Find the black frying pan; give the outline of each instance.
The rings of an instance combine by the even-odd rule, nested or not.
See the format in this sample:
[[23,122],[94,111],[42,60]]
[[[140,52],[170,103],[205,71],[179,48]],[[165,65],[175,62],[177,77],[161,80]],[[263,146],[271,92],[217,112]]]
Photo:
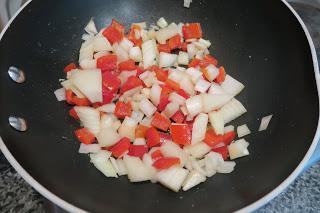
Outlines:
[[[0,120],[1,149],[8,159],[24,178],[49,199],[71,211],[76,211],[75,207],[94,212],[227,212],[239,209],[259,201],[245,210],[251,210],[263,204],[282,190],[293,178],[306,162],[316,144],[312,142],[317,129],[319,111],[317,86],[315,78],[316,60],[311,50],[305,33],[297,19],[283,2],[274,0],[222,1],[194,1],[190,9],[182,8],[183,0],[130,0],[114,1],[90,0],[48,1],[34,0],[20,13],[5,33],[0,43],[0,99],[1,103]],[[213,41],[211,51],[226,68],[227,72],[246,85],[245,90],[239,97],[249,112],[236,121],[235,125],[247,123],[253,132],[247,139],[250,143],[250,156],[237,160],[235,172],[227,175],[219,174],[190,191],[174,193],[157,184],[144,183],[136,184],[129,183],[126,177],[115,179],[107,179],[90,164],[88,156],[76,154],[79,146],[72,133],[79,125],[67,115],[68,109],[67,104],[57,102],[53,94],[54,90],[60,87],[57,79],[65,77],[62,70],[65,65],[77,59],[84,27],[90,18],[94,17],[99,28],[107,26],[113,17],[128,26],[133,22],[145,21],[152,23],[162,16],[171,22],[201,22],[205,37]],[[17,132],[8,125],[8,115],[21,116],[27,120],[29,127],[27,132]],[[25,71],[27,79],[24,84],[17,84],[10,80],[7,71],[10,66],[17,66]],[[268,130],[264,132],[257,132],[260,117],[273,113],[274,117]],[[287,178],[286,182],[262,200],[258,201],[277,187]],[[294,170],[294,174],[287,179]]]

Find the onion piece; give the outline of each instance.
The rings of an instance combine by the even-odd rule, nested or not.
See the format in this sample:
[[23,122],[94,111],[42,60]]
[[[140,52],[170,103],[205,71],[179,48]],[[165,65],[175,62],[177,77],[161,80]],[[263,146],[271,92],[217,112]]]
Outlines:
[[119,74],[118,78],[120,79],[121,83],[122,86],[127,80],[130,76],[136,76],[136,71],[123,71]]
[[95,59],[85,59],[81,61],[80,64],[79,64],[82,69],[94,69],[98,68],[96,66],[97,60]]
[[234,126],[233,125],[229,125],[225,127],[224,128],[224,133],[230,132],[235,130]]
[[202,72],[199,71],[199,70],[192,67],[191,67],[187,69],[186,72],[190,77],[193,83],[195,84],[202,76]]
[[221,112],[220,112],[213,111],[209,113],[209,119],[212,126],[216,134],[218,134],[223,135],[224,133],[224,121],[223,116]]
[[140,109],[146,116],[150,118],[157,110],[157,108],[147,99],[143,99],[140,103],[139,108],[140,106]]
[[194,86],[191,80],[188,76],[185,75],[181,81],[180,83],[179,81],[180,88],[182,89],[190,95],[193,96],[195,94],[194,87]]
[[92,70],[86,70],[76,71],[72,74],[71,79],[72,83],[89,99],[91,103],[100,102],[102,102],[102,78],[101,71],[98,69],[94,69]]
[[204,140],[207,127],[208,123],[208,114],[202,113],[200,113],[195,119],[193,124],[192,133],[192,139],[191,143],[194,144],[199,142],[203,140]]
[[103,150],[101,150],[97,153],[94,153],[90,154],[90,160],[98,170],[102,172],[105,176],[110,177],[117,177],[117,176],[116,172],[111,163],[109,159],[109,158],[111,155],[111,153],[107,151]]
[[187,50],[189,58],[190,59],[194,58],[194,57],[196,54],[197,50],[194,44],[188,44],[187,46]]
[[209,82],[205,80],[200,78],[197,82],[194,88],[196,92],[197,91],[201,93],[205,93],[208,90],[211,85],[210,82]]
[[[73,84],[71,80],[66,80],[62,82],[61,81],[61,85],[67,90],[69,89],[72,90],[73,94],[74,92],[75,94],[78,98],[83,98],[85,97],[79,89]],[[67,73],[71,73],[74,72],[74,71],[70,71]],[[74,70],[76,71],[78,70]]]
[[132,143],[135,145],[146,145],[146,140],[143,138],[135,138],[134,142]]
[[58,101],[62,101],[66,100],[65,92],[65,88],[62,88],[55,90],[54,93]]
[[189,56],[187,52],[180,51],[178,57],[177,61],[179,65],[188,65],[189,63]]
[[166,157],[178,157],[180,160],[180,165],[183,167],[185,164],[188,158],[188,156],[184,151],[184,150],[179,147],[180,146],[172,142],[167,142],[163,143],[160,148],[162,154]]
[[201,94],[202,98],[203,108],[203,112],[205,112],[207,113],[211,111],[216,110],[220,108],[230,101],[232,98],[232,96],[227,94],[221,95],[203,94]]
[[220,153],[216,153],[211,151],[205,157],[205,164],[206,176],[209,177],[213,176],[217,171],[219,167],[224,161],[221,154]]
[[162,17],[158,19],[157,24],[159,27],[164,28],[168,26],[168,24],[166,20]]
[[251,133],[251,132],[247,125],[245,124],[242,125],[237,127],[237,134],[239,138],[240,138],[247,135]]
[[154,161],[153,160],[151,157],[150,153],[154,152],[151,150],[153,150],[152,148],[149,152],[149,153],[143,155],[143,156],[142,160],[144,164],[149,171],[151,175],[151,179],[149,180],[153,183],[155,183],[158,181],[155,178],[155,173],[156,175],[157,171],[153,166],[154,165],[152,165]]
[[162,113],[168,118],[171,118],[179,109],[179,104],[178,104],[175,102],[170,102],[166,107]]
[[197,160],[192,157],[189,159],[191,160],[191,164],[193,169],[201,174],[201,175],[206,176],[206,173],[204,169],[202,168],[201,167]]
[[125,99],[129,97],[132,97],[133,95],[138,93],[142,90],[143,86],[140,86],[136,87],[125,92],[123,94],[120,98]]
[[228,123],[233,120],[239,117],[247,111],[244,107],[238,100],[234,99],[233,99],[230,101],[221,108],[220,111],[222,113],[224,120],[225,125],[227,123]]
[[156,174],[156,180],[158,180],[161,184],[170,189],[176,192],[178,192],[182,185],[189,172],[188,170],[181,168],[177,166],[173,166],[168,169],[162,170]]
[[143,65],[145,69],[151,66],[156,64],[157,50],[157,48],[156,41],[153,39],[146,41],[142,44],[142,51]]
[[95,24],[92,18],[91,18],[87,25],[86,26],[84,30],[89,34],[97,34],[98,32],[96,28]]
[[88,40],[83,43],[82,43],[79,53],[79,62],[80,62],[85,59],[91,60],[92,58],[93,60],[94,48],[93,40]]
[[173,93],[170,93],[169,97],[169,101],[174,102],[179,105],[181,106],[185,104],[186,99],[180,95],[175,92],[171,92]]
[[93,39],[95,37],[91,34],[88,34],[86,33],[82,35],[81,39],[85,41]]
[[148,118],[148,117],[143,118],[145,119],[141,119],[143,120],[139,123],[142,125],[146,126],[147,127],[151,127],[152,117]]
[[154,83],[150,91],[150,99],[152,103],[156,106],[158,105],[160,101],[160,97],[162,89],[159,85],[155,84]]
[[194,170],[192,170],[188,175],[182,186],[183,186],[183,191],[186,191],[199,184],[205,181],[206,179],[206,177],[198,172]]
[[204,142],[201,142],[191,145],[184,146],[184,151],[188,153],[194,157],[197,158],[201,158],[209,152],[210,152],[211,148],[205,143]]
[[160,52],[159,59],[159,66],[162,67],[168,67],[173,66],[174,63],[176,63],[178,56],[176,54],[172,54],[164,52]]
[[178,35],[178,29],[177,25],[172,24],[171,23],[168,27],[160,29],[160,30],[156,32],[156,40],[161,44],[165,44],[167,40],[176,35],[177,33]]
[[96,135],[99,133],[100,129],[100,115],[99,111],[93,108],[85,106],[75,106],[74,108],[80,120],[85,128],[95,135]]
[[234,161],[224,161],[218,168],[217,172],[220,173],[225,173],[223,174],[230,173],[233,171],[236,164]]
[[119,176],[126,175],[127,175],[127,169],[123,160],[121,159],[117,159],[116,161],[118,168],[118,174]]
[[128,39],[127,38],[123,38],[120,42],[119,44],[121,48],[125,50],[125,51],[129,53],[130,49],[133,48],[134,45],[135,44]]
[[247,148],[249,145],[249,144],[246,140],[242,139],[240,139],[230,144],[228,147],[230,158],[232,160],[236,158],[242,157],[250,154]]
[[186,100],[186,107],[188,111],[191,116],[195,116],[196,115],[203,111],[203,109],[202,96],[200,95],[195,95],[197,96],[190,97],[190,98]]
[[123,160],[127,169],[128,175],[129,180],[132,182],[140,182],[149,180],[152,178],[150,170],[147,168],[141,160],[140,158],[126,155],[123,158]]
[[93,51],[95,52],[106,51],[110,52],[108,51],[113,51],[113,49],[110,43],[107,39],[107,38],[101,35],[96,35],[93,40]]
[[125,117],[125,118],[120,127],[118,131],[120,136],[122,137],[126,137],[130,139],[132,141],[134,141],[135,137],[135,129],[138,123],[137,121],[129,117]]
[[100,148],[99,144],[87,144],[81,143],[79,149],[78,153],[82,154],[95,153],[99,152],[101,150],[101,146]]
[[209,65],[205,68],[206,74],[207,72],[206,78],[208,78],[208,80],[212,82],[219,74],[219,69],[213,65],[211,64]]
[[101,130],[97,136],[97,140],[100,146],[103,147],[108,147],[113,145],[117,143],[121,138],[119,134],[114,129],[110,128],[103,128],[105,129],[101,129]]
[[180,71],[175,69],[171,69],[168,76],[169,79],[176,82],[180,82],[183,78],[184,77],[184,73]]
[[129,59],[129,56],[127,51],[121,47],[118,43],[114,43],[112,47],[113,47],[113,50],[114,52],[117,56],[118,62],[120,63]]
[[138,122],[142,121],[142,120],[144,116],[144,114],[140,111],[133,111],[131,115],[131,118]]
[[271,120],[273,115],[272,114],[267,116],[266,116],[261,119],[261,122],[259,128],[258,132],[259,131],[263,131],[267,129],[270,121]]
[[115,109],[115,104],[113,103],[109,103],[111,104],[106,104],[99,107],[96,109],[102,112],[110,113],[114,113]]
[[221,86],[225,92],[226,91],[227,93],[232,95],[235,96],[241,92],[244,88],[244,85],[240,82],[233,78],[229,75],[227,74],[225,78],[225,79],[221,85]]
[[208,92],[209,94],[216,95],[226,94],[226,93],[219,84],[217,84],[213,82],[212,82]]
[[129,52],[129,57],[136,62],[141,62],[142,60],[142,54],[141,50],[137,45],[136,47],[132,47]]
[[187,8],[189,8],[192,1],[193,0],[184,0],[184,2],[183,6]]
[[94,59],[98,59],[99,58],[110,54],[110,52],[108,51],[100,51],[94,54]]

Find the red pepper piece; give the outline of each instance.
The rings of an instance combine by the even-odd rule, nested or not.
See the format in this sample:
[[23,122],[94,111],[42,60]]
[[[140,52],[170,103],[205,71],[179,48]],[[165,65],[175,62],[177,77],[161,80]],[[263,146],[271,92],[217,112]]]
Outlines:
[[214,148],[212,150],[213,152],[220,153],[225,161],[228,157],[229,152],[227,146],[220,146],[222,147]]
[[111,27],[112,26],[113,27],[122,34],[124,34],[125,28],[122,24],[114,19],[112,19]]
[[232,131],[225,133],[223,136],[223,141],[226,146],[229,145],[230,145],[231,142],[235,139],[235,135],[236,135],[234,131]]
[[136,69],[135,61],[134,61],[131,59],[124,61],[120,63],[119,62],[118,69],[120,71],[131,71]]
[[178,91],[180,89],[180,85],[174,81],[170,79],[167,79],[165,82],[166,85],[176,91]]
[[130,117],[132,112],[132,108],[130,102],[127,103],[120,101],[119,100],[116,104],[115,108],[115,112],[114,113],[116,117],[124,119],[126,116]]
[[148,69],[156,73],[156,76],[159,81],[165,82],[167,80],[168,76],[168,71],[164,70],[159,67],[155,65],[152,66]]
[[201,65],[201,60],[196,58],[194,58],[188,65],[189,69],[191,67],[196,67]]
[[220,84],[224,82],[226,73],[224,67],[222,66],[220,67],[219,68],[219,73],[216,79],[215,80],[216,83]]
[[102,75],[102,84],[106,89],[112,93],[116,93],[120,87],[121,85],[121,80],[116,76],[118,75],[112,72],[104,72]]
[[170,131],[173,141],[178,144],[185,145],[190,144],[191,142],[191,134],[192,136],[191,130],[188,125],[189,124],[176,124],[172,123],[170,129]]
[[172,139],[171,135],[167,134],[168,133],[159,132],[160,138],[160,142],[161,144],[167,142],[171,142],[172,140]]
[[148,147],[145,145],[131,145],[129,148],[129,150],[128,155],[141,158],[142,160],[143,155],[147,153],[148,151]]
[[91,144],[95,141],[95,137],[90,131],[85,128],[80,128],[82,129],[79,129],[74,132],[76,136],[79,141],[85,144]]
[[127,80],[122,86],[120,90],[120,94],[122,94],[127,91],[132,89],[143,85],[141,80],[138,77],[134,76],[130,76]]
[[77,65],[75,63],[71,63],[69,64],[64,68],[64,72],[66,73],[72,70],[77,68]]
[[75,120],[79,120],[79,118],[74,108],[74,107],[69,110],[69,115],[75,119]]
[[97,59],[97,68],[101,69],[102,72],[111,71],[113,71],[117,69],[117,56],[112,54],[110,55],[103,56]]
[[80,106],[87,106],[91,105],[91,102],[86,98],[79,98],[76,96],[75,95],[72,91],[73,90],[66,90],[66,100],[68,104]]
[[160,136],[158,131],[153,127],[152,127],[148,129],[146,133],[146,141],[149,148],[156,146],[160,144]]
[[171,123],[169,119],[168,119],[164,116],[159,113],[160,112],[155,112],[155,113],[152,120],[151,125],[161,130],[166,131],[167,131],[170,126]]
[[142,43],[142,38],[140,37],[141,38],[136,38],[136,34],[135,31],[141,31],[141,27],[138,25],[132,25],[129,31],[128,36],[127,36],[130,41],[134,43],[135,46],[137,46],[141,47]]
[[214,147],[224,145],[224,139],[223,135],[217,135],[213,129],[208,129],[205,135],[205,137],[204,142],[209,146],[213,148]]
[[171,49],[167,43],[165,44],[158,44],[157,47],[159,52],[162,52],[171,53]]
[[182,30],[184,38],[184,39],[188,39],[201,38],[202,36],[202,31],[200,23],[191,23],[183,25]]
[[121,139],[114,145],[109,149],[112,153],[113,156],[117,158],[119,157],[128,150],[131,144],[130,141],[130,139],[126,137],[124,137]]
[[165,158],[161,158],[157,160],[152,164],[155,168],[160,170],[163,169],[167,169],[175,165],[180,164],[180,159],[175,157],[163,157]]
[[168,45],[170,49],[171,50],[172,50],[176,49],[181,48],[182,45],[181,36],[178,34],[174,36],[168,40]]
[[183,123],[185,119],[185,115],[183,114],[181,110],[178,110],[171,118],[174,122],[179,123]]
[[189,99],[190,98],[189,94],[184,91],[183,89],[179,89],[177,92],[178,94],[186,99]]
[[135,132],[135,138],[144,138],[146,137],[146,133],[148,129],[148,127],[140,124],[136,127]]
[[181,49],[181,50],[187,52],[187,43],[185,41],[183,44],[182,42]]
[[103,103],[103,104],[107,104],[113,102],[111,101],[115,98],[115,94],[116,93],[112,92],[105,87],[102,87]]
[[154,160],[154,161],[164,157],[161,151],[159,150],[155,150],[157,151],[152,152],[151,155],[152,160]]
[[211,64],[215,66],[219,65],[218,64],[218,60],[212,56],[208,54],[204,56],[202,60],[202,65],[200,66],[205,67]]
[[117,29],[117,28],[113,26],[110,26],[108,27],[104,30],[102,34],[106,37],[111,44],[118,42],[120,42],[122,40],[124,36],[122,32]]

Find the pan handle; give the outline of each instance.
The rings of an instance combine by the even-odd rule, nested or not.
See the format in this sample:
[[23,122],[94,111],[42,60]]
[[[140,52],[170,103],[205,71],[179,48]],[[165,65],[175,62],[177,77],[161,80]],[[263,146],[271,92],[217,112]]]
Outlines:
[[313,154],[307,163],[304,169],[305,170],[309,168],[309,167],[313,165],[318,161],[320,160],[320,141],[319,141],[315,150]]

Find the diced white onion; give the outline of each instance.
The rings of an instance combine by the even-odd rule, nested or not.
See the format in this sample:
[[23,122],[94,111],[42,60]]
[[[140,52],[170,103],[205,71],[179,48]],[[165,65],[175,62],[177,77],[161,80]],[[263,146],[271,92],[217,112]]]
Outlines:
[[202,72],[199,71],[199,70],[192,67],[191,67],[187,69],[186,72],[191,78],[192,82],[195,84],[202,76]]
[[140,111],[133,111],[131,115],[131,118],[138,122],[142,121],[142,120],[144,116],[144,114]]
[[208,123],[208,114],[202,113],[200,113],[195,119],[193,124],[192,133],[192,139],[191,143],[194,144],[202,141],[205,137],[205,135]]
[[127,38],[123,38],[119,44],[121,48],[125,50],[125,51],[129,53],[130,49],[134,46],[133,42],[132,42],[128,39]]
[[156,106],[158,105],[160,101],[160,97],[162,89],[159,85],[155,84],[154,83],[150,91],[150,99],[152,103]]
[[107,151],[103,150],[100,150],[98,153],[94,153],[90,154],[90,157],[91,161],[98,170],[102,172],[105,176],[110,177],[117,177],[117,176],[116,172],[111,163],[109,159],[109,158],[111,155],[111,153]]
[[81,61],[80,64],[79,64],[82,69],[96,69],[96,65],[97,61],[96,59],[85,59]]
[[184,0],[184,2],[183,6],[187,8],[189,8],[192,1],[193,0]]
[[58,101],[62,101],[66,100],[65,92],[65,88],[62,88],[55,90],[54,93]]
[[180,71],[174,69],[170,71],[168,77],[169,79],[175,82],[180,82],[184,76],[184,73]]
[[201,95],[195,95],[197,96],[190,97],[190,98],[186,100],[186,107],[191,116],[194,116],[198,114],[203,111],[203,108],[202,99]]
[[159,27],[164,28],[168,26],[168,24],[166,20],[162,17],[158,19],[157,24]]
[[144,164],[141,160],[140,158],[131,156],[125,155],[123,159],[124,162],[127,169],[128,175],[129,180],[132,182],[138,182],[150,180],[152,178],[151,174],[149,170]]
[[244,85],[240,82],[233,78],[229,75],[227,74],[225,78],[225,79],[221,85],[222,89],[228,93],[234,96],[235,96],[241,92],[244,88]]
[[223,115],[225,125],[227,123],[228,123],[233,120],[239,117],[247,111],[244,107],[238,100],[234,99],[233,99],[230,101],[221,108],[220,111]]
[[183,186],[183,191],[186,191],[199,184],[205,181],[206,179],[206,177],[198,172],[194,170],[192,170],[188,175],[182,186]]
[[205,164],[206,176],[209,177],[213,176],[217,171],[219,167],[224,161],[221,154],[220,153],[216,153],[211,151],[205,157]]
[[240,139],[230,144],[228,147],[230,158],[232,160],[236,158],[242,157],[250,154],[247,148],[249,145],[249,143],[243,139]]
[[180,88],[182,89],[190,95],[194,95],[195,94],[194,87],[194,86],[191,80],[188,76],[184,76],[182,80],[181,81],[180,83],[179,81]]
[[94,49],[93,40],[88,40],[84,42],[81,46],[79,53],[79,62],[81,62],[81,61],[86,59],[90,60],[93,59]]
[[124,93],[120,98],[127,99],[125,98],[131,97],[135,94],[139,93],[142,89],[144,87],[140,86],[137,86],[139,87],[136,87],[125,92]]
[[143,99],[140,103],[140,109],[146,116],[150,118],[156,111],[158,109],[147,99]]
[[151,66],[156,64],[157,50],[157,48],[156,41],[153,39],[147,41],[142,44],[142,48],[143,64],[144,68],[147,68]]
[[219,74],[219,69],[213,65],[211,64],[209,65],[205,68],[205,71],[207,72],[206,79],[207,77],[210,82],[212,82]]
[[233,125],[229,125],[225,127],[224,128],[224,133],[230,132],[235,130],[234,126]]
[[267,116],[266,116],[261,119],[261,122],[259,127],[259,131],[263,131],[266,130],[273,115],[272,114]]
[[81,39],[85,41],[89,40],[94,38],[94,37],[92,34],[88,34],[86,33],[82,35]]
[[115,109],[115,104],[113,103],[109,103],[111,104],[106,104],[101,106],[97,108],[97,110],[108,113],[114,113]]
[[237,127],[237,134],[239,138],[240,138],[247,135],[251,133],[251,132],[247,125],[245,124],[242,125]]
[[126,137],[130,139],[132,141],[134,141],[135,137],[135,129],[138,123],[137,122],[137,121],[129,117],[125,117],[125,118],[120,127],[118,131],[120,136],[122,137]]
[[189,63],[189,56],[187,52],[180,51],[178,56],[178,60],[177,61],[179,65],[188,65]]
[[156,32],[156,37],[157,41],[161,44],[165,44],[167,40],[176,35],[177,33],[178,35],[178,29],[177,25],[172,25],[171,23],[168,27],[160,29],[160,30]]
[[96,35],[93,40],[93,48],[94,52],[106,51],[110,52],[108,51],[113,51],[113,49],[110,43],[107,39],[107,38],[101,35]]
[[120,139],[120,137],[118,133],[114,129],[110,128],[103,128],[105,129],[101,129],[101,130],[97,136],[97,140],[101,147],[108,147],[113,145],[119,141]]
[[207,113],[211,111],[216,110],[220,108],[230,101],[232,98],[232,96],[227,94],[221,95],[203,94],[201,94],[202,98],[203,108],[203,112],[205,112]]
[[184,104],[186,100],[185,98],[175,92],[171,92],[173,93],[170,93],[169,97],[169,101],[174,102],[181,106],[184,105]]
[[136,47],[132,47],[129,52],[129,57],[136,62],[141,62],[142,60],[142,55],[141,50],[137,45]]
[[94,59],[97,59],[103,56],[109,55],[111,53],[108,51],[100,51],[94,54]]
[[196,54],[197,50],[194,44],[188,44],[187,46],[187,50],[189,58],[190,59],[192,59]]
[[208,93],[213,95],[217,95],[226,94],[226,93],[219,84],[217,84],[213,82],[212,82],[209,90]]
[[166,187],[176,192],[178,192],[182,185],[189,172],[189,171],[180,167],[176,166],[172,167],[171,167],[168,169],[162,170],[156,174],[156,180]]
[[196,158],[201,158],[209,152],[210,152],[211,148],[205,143],[204,142],[200,142],[192,145],[188,145],[184,147],[184,150],[191,155]]
[[179,106],[176,102],[172,102],[168,104],[162,113],[168,118],[170,118],[179,110]]
[[132,143],[135,145],[146,145],[146,140],[143,138],[135,138],[134,142]]
[[121,159],[117,159],[116,161],[118,168],[118,174],[119,176],[126,175],[127,175],[127,169],[123,160]]
[[86,144],[82,143],[81,142],[80,147],[78,152],[81,154],[96,153],[100,151],[101,150],[101,146],[100,148],[99,144]]
[[164,52],[160,52],[159,59],[159,66],[162,67],[168,67],[173,66],[173,65],[177,60],[177,56],[176,54],[172,54]]
[[233,171],[236,164],[234,161],[224,161],[218,168],[217,172],[220,173],[231,173]]
[[142,125],[146,126],[147,127],[151,127],[152,117],[148,118],[149,117],[145,117],[145,119],[144,117],[140,123]]
[[210,82],[209,82],[205,80],[200,78],[197,82],[194,88],[197,91],[201,93],[205,93],[209,88],[211,86]]
[[100,115],[99,111],[93,108],[85,106],[75,106],[74,108],[80,120],[85,128],[95,135],[96,135],[99,133],[100,129]]
[[223,135],[224,133],[224,121],[223,116],[221,112],[220,112],[213,111],[209,113],[209,119],[212,126],[216,134],[218,134]]
[[92,18],[91,18],[87,25],[86,24],[85,31],[89,34],[96,34],[98,33],[94,22]]
[[186,162],[188,157],[184,150],[179,147],[180,146],[175,143],[171,142],[168,141],[168,142],[163,143],[160,148],[162,154],[166,157],[178,157],[180,160],[180,165],[183,166],[184,166]]
[[136,71],[123,71],[119,74],[118,78],[120,79],[121,83],[122,86],[127,80],[130,76],[136,76]]

